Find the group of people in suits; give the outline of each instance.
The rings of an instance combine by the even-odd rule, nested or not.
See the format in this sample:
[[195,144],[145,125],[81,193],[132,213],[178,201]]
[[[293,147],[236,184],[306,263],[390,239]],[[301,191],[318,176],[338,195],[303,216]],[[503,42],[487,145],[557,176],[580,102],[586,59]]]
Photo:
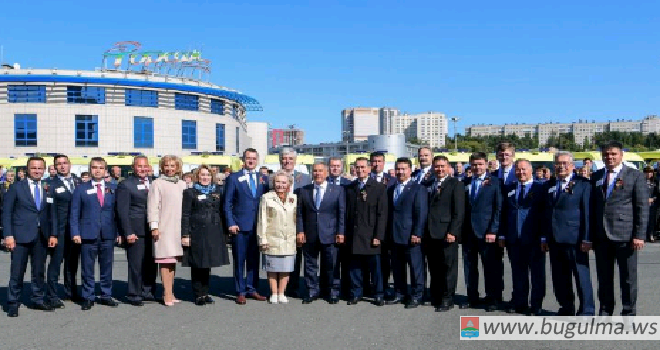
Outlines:
[[[515,160],[515,146],[504,142],[495,150],[500,169],[488,172],[488,155],[476,151],[470,157],[471,176],[454,177],[448,159],[423,146],[418,152],[419,169],[414,171],[410,158],[398,158],[393,176],[384,171],[385,156],[379,152],[355,159],[355,181],[342,177],[342,161],[338,157],[312,165],[312,176],[296,171],[296,151],[286,148],[280,154],[281,170],[269,177],[256,170],[260,155],[251,147],[243,152],[243,169],[227,176],[224,186],[216,185],[210,167],[200,166],[191,187],[182,180],[180,160],[173,156],[162,157],[159,179],[150,178],[147,157],[134,157],[133,175],[114,183],[105,179],[107,165],[103,158],[90,159],[90,181],[83,183],[71,175],[69,158],[59,154],[54,160],[56,173],[47,184],[41,180],[46,166],[42,157],[28,159],[26,181],[15,182],[4,195],[3,212],[5,244],[12,252],[7,313],[17,317],[24,275],[30,259],[32,279],[32,308],[48,311],[64,306],[62,299],[78,300],[86,311],[97,303],[114,307],[118,304],[112,296],[113,249],[116,242],[125,246],[128,260],[128,303],[137,306],[154,299],[159,266],[163,287],[163,303],[169,307],[178,302],[172,290],[177,261],[192,268],[191,284],[197,305],[214,303],[209,294],[210,268],[229,264],[226,242],[231,242],[236,303],[245,306],[248,298],[273,303],[288,303],[287,295],[301,297],[304,305],[322,298],[336,305],[342,296],[353,306],[369,295],[376,306],[404,304],[406,309],[414,309],[429,298],[439,313],[454,308],[460,243],[468,298],[461,308],[485,307],[487,311],[503,309],[511,313],[540,314],[546,289],[546,253],[550,255],[553,289],[560,306],[559,315],[595,315],[595,305],[590,275],[589,250],[595,250],[600,315],[611,315],[614,310],[614,262],[619,268],[623,315],[636,315],[638,251],[644,247],[648,217],[648,192],[644,175],[622,163],[622,145],[611,141],[601,147],[605,168],[586,179],[575,174],[572,154],[558,151],[554,158],[555,177],[542,183],[534,180],[531,162],[523,159]],[[503,303],[505,250],[511,265],[513,293],[510,304]],[[260,261],[270,284],[270,299],[258,293]],[[62,262],[64,266],[64,296],[58,296],[57,285]],[[94,269],[99,263],[101,295],[96,296]],[[484,275],[486,298],[479,297],[479,269]],[[82,286],[79,294],[75,278],[80,259]],[[575,308],[573,277],[577,288],[579,307]],[[425,294],[429,272],[430,296]]]

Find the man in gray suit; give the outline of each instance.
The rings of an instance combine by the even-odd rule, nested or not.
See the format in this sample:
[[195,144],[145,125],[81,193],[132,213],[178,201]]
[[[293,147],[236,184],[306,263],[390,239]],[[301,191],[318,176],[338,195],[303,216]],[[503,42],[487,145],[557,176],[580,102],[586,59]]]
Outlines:
[[596,260],[596,266],[598,281],[598,296],[600,304],[599,316],[611,316],[615,305],[614,288],[614,261],[618,264],[622,304],[622,316],[636,316],[637,282],[637,261],[638,251],[643,249],[648,219],[648,190],[642,172],[622,164],[623,150],[622,143],[611,141],[601,146],[602,159],[606,167],[598,171],[592,176],[591,215],[593,233],[592,237]]
[[[293,184],[291,187],[291,191],[295,194],[299,194],[301,188],[312,183],[311,177],[307,174],[296,171],[295,169],[297,158],[297,152],[292,148],[286,147],[281,150],[279,157],[281,170],[285,171],[293,177]],[[295,266],[286,289],[286,294],[291,297],[299,297],[300,274],[302,259],[302,250],[299,246],[297,249]]]

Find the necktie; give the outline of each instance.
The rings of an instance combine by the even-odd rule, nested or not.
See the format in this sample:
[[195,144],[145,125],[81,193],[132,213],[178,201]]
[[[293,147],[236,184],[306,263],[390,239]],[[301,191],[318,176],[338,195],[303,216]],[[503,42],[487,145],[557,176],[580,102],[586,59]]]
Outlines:
[[69,188],[72,193],[75,188],[75,185],[73,181],[73,178],[71,177],[67,177],[69,178],[65,178],[65,179],[69,185]]
[[607,170],[607,173],[605,182],[603,184],[603,192],[607,197],[609,185],[611,180],[611,177],[613,173],[613,170]]
[[97,198],[101,206],[102,208],[104,204],[104,196],[102,191],[101,184],[96,184],[97,190]]
[[364,182],[360,181],[359,184],[359,188],[361,191],[364,187]]
[[253,197],[256,197],[256,181],[254,178],[254,174],[250,172],[249,174],[248,172],[250,179],[249,178],[250,184],[250,186]]
[[557,183],[557,187],[555,192],[555,198],[558,198],[560,193],[562,190],[563,185],[564,181],[562,180],[558,180]]
[[399,198],[402,191],[403,184],[401,184],[397,186],[394,197],[394,202],[397,203]]
[[321,187],[319,186],[315,186],[316,191],[315,202],[315,206],[317,210],[320,208],[322,196],[321,198]]
[[525,195],[525,185],[523,184],[521,184],[521,187],[518,200],[518,205],[522,205]]
[[41,195],[38,181],[34,181],[34,196],[35,204],[37,208],[38,211],[40,211],[41,207]]
[[478,186],[477,184],[479,180],[480,179],[475,178],[472,182],[471,195],[471,201],[474,201],[476,197],[477,193]]

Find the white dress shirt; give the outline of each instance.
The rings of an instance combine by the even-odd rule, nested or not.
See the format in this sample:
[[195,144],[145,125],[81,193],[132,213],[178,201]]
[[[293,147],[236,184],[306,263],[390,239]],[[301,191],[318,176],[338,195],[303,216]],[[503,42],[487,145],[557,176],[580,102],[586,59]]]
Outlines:
[[97,185],[101,185],[101,191],[104,196],[105,192],[105,181],[103,180],[97,182],[97,181],[92,180],[91,182],[93,190],[96,191],[97,191]]
[[[73,187],[72,189],[69,182],[69,178],[73,184],[74,180],[72,176],[66,177],[58,175],[59,179],[63,182],[65,186],[68,190],[69,192],[73,193]],[[75,184],[74,185],[75,187]]]
[[313,199],[313,200],[316,205],[316,199],[319,192],[320,190],[320,202],[322,202],[327,186],[327,181],[324,181],[324,182],[319,185],[318,185],[315,183],[314,182]]
[[426,174],[430,171],[431,167],[432,166],[428,166],[424,168],[420,168],[420,171],[418,175],[417,183],[421,183],[421,181],[425,178]]
[[32,195],[33,199],[35,199],[34,196],[35,190],[35,186],[37,186],[40,196],[40,198],[43,202],[44,196],[44,192],[42,187],[41,180],[36,181],[36,185],[35,183],[33,180],[28,178],[28,180],[30,187],[30,191]]

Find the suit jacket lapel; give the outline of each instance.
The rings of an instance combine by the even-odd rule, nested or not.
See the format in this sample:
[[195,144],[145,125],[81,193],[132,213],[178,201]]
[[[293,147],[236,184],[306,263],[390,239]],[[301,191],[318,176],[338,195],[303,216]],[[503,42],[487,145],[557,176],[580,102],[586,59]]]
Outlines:
[[[249,172],[245,171],[247,170],[242,170],[243,174],[242,177],[244,177],[245,181],[240,181],[239,180],[239,185],[241,182],[243,183],[242,186],[245,193],[252,197],[252,194],[251,189],[249,185],[250,177]],[[256,180],[255,183],[257,183]]]
[[37,210],[36,203],[35,203],[33,194],[31,188],[30,181],[32,180],[26,179],[20,182],[22,187],[23,187],[24,192],[26,192],[28,196],[31,200],[30,201],[31,205],[33,206],[35,210]]

